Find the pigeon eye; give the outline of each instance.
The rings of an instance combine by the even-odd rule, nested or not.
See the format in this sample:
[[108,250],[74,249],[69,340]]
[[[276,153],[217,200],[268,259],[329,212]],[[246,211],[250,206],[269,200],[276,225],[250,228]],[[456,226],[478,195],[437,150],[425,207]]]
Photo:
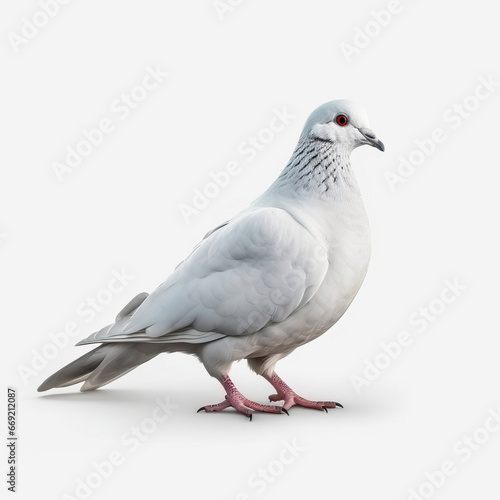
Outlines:
[[335,119],[336,123],[340,126],[344,126],[347,125],[348,121],[348,120],[347,116],[343,114],[338,114]]

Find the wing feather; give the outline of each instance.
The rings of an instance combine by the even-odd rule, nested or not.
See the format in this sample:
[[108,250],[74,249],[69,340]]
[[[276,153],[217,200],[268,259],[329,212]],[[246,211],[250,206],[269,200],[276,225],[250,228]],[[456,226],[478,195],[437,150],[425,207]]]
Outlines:
[[324,279],[328,268],[328,261],[322,244],[287,212],[277,208],[257,208],[242,214],[209,234],[175,270],[166,281],[147,297],[142,296],[135,301],[136,310],[127,305],[115,324],[108,327],[93,335],[109,340],[143,337],[156,341],[168,342],[183,338],[188,342],[204,341],[231,335],[246,335],[254,333],[271,323],[283,321],[312,298]]

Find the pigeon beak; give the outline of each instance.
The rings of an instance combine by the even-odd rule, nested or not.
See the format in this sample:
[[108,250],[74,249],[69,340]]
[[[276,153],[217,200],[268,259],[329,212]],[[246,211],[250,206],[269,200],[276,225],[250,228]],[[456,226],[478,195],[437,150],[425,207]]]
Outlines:
[[366,144],[368,144],[378,149],[383,152],[385,151],[385,147],[383,143],[378,139],[377,138],[374,132],[370,129],[362,127],[358,129],[365,139],[366,140]]

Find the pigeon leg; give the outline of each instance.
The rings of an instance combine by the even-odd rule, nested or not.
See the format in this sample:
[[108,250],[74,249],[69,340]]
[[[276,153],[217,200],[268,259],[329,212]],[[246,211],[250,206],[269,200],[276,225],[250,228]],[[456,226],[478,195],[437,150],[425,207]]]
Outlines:
[[203,410],[207,412],[216,412],[224,410],[225,408],[232,407],[237,411],[245,415],[251,419],[253,411],[257,411],[271,413],[278,413],[287,412],[279,406],[269,405],[263,405],[247,399],[238,391],[228,375],[223,375],[219,380],[223,386],[226,392],[226,399],[222,402],[217,404],[205,406],[199,409],[198,412]]
[[328,412],[327,408],[343,407],[340,403],[331,401],[310,401],[298,395],[274,372],[269,376],[264,376],[273,386],[276,389],[277,393],[269,396],[269,401],[284,401],[283,409],[287,410],[296,405]]

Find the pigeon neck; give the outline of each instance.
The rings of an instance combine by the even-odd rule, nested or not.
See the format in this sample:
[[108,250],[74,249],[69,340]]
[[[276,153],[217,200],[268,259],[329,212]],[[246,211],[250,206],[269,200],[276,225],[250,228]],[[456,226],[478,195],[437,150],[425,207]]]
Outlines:
[[287,165],[271,187],[273,191],[279,190],[283,195],[287,192],[294,195],[325,200],[334,199],[342,196],[345,188],[359,192],[357,184],[352,172],[350,162],[350,153],[333,142],[308,137],[300,140]]

